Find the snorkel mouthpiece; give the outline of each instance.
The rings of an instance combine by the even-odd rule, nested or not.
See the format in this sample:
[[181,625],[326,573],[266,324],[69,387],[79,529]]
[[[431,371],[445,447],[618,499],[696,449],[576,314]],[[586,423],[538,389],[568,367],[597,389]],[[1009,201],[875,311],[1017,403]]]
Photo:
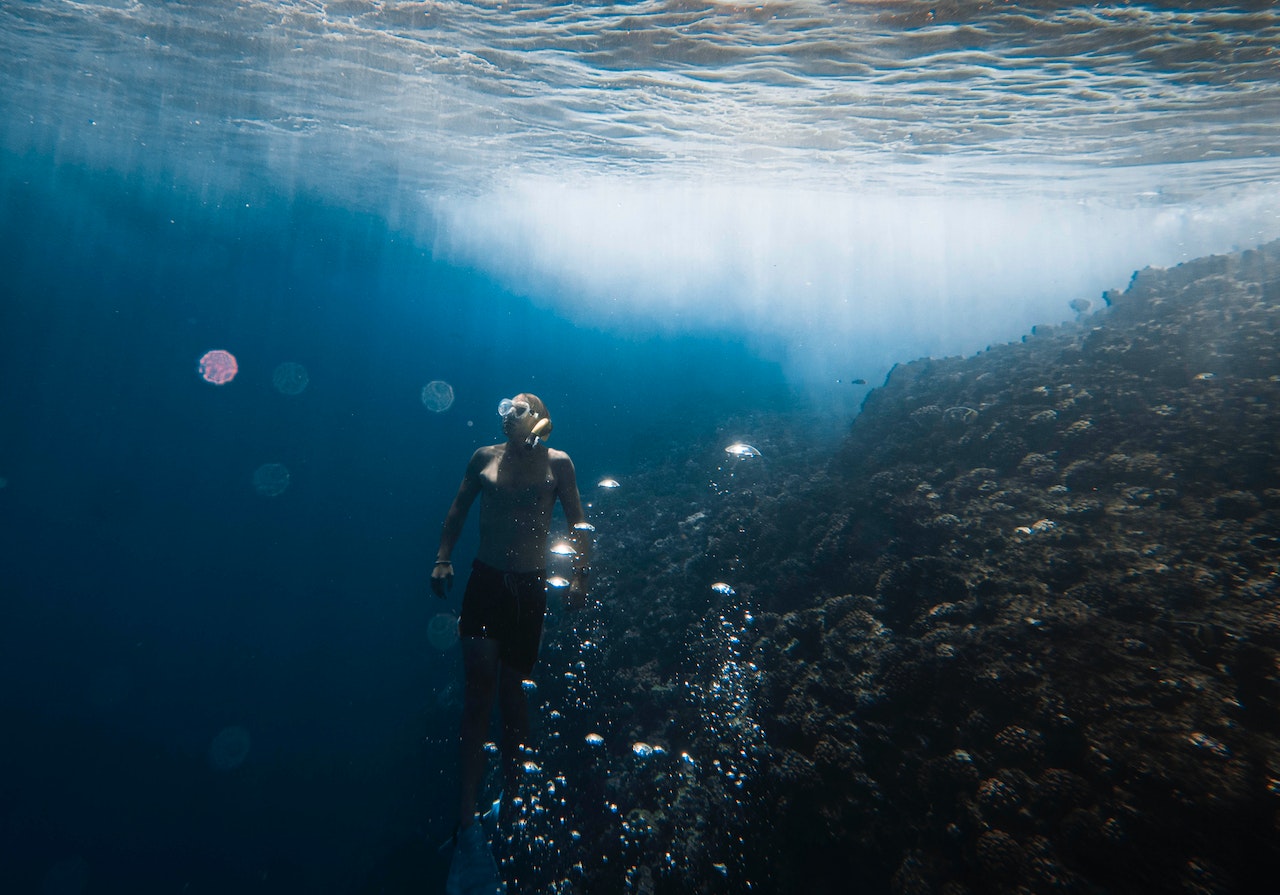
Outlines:
[[551,424],[549,419],[543,418],[536,423],[533,427],[530,435],[525,439],[525,446],[531,449],[539,445],[544,434],[549,434]]

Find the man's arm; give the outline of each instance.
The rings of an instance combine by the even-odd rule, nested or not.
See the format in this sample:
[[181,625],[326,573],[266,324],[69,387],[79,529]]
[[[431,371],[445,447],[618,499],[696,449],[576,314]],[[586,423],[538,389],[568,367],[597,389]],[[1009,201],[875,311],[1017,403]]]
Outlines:
[[456,495],[444,520],[436,560],[431,575],[431,589],[440,597],[444,597],[447,590],[452,587],[453,577],[451,554],[460,536],[471,505],[480,492],[481,484],[480,474],[488,460],[483,449],[479,449],[472,456]]

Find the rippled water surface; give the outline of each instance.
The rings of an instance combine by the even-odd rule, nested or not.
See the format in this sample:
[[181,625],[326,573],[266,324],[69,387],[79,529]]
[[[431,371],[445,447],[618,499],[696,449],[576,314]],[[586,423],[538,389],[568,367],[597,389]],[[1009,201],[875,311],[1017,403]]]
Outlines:
[[82,154],[108,164],[189,171],[211,185],[263,174],[355,194],[372,186],[443,193],[481,191],[516,174],[564,179],[604,173],[854,187],[926,188],[940,180],[990,191],[1016,183],[1018,172],[1052,165],[1060,177],[1099,178],[1101,170],[1194,163],[1193,172],[1162,176],[1185,189],[1274,178],[1280,134],[1280,17],[1270,4],[976,2],[642,2],[619,4],[500,2],[55,2],[5,4],[0,13],[6,108],[2,137],[10,145]]

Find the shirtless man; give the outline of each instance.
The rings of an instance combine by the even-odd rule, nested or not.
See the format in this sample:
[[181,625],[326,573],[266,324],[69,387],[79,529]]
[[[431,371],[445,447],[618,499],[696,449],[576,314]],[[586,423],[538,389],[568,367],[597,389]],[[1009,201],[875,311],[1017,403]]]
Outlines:
[[459,625],[465,670],[465,694],[460,739],[459,845],[480,835],[470,829],[476,820],[476,804],[485,764],[483,744],[496,694],[501,710],[504,785],[503,814],[507,818],[513,806],[529,729],[529,713],[522,682],[530,677],[538,655],[546,603],[545,575],[552,510],[558,498],[571,528],[576,555],[565,608],[580,608],[585,602],[592,527],[585,520],[572,461],[565,452],[547,448],[540,440],[550,434],[550,417],[538,396],[524,393],[499,404],[506,443],[482,447],[474,453],[445,520],[431,580],[432,590],[442,599],[453,584],[454,571],[450,559],[473,501],[480,496],[480,543],[464,595]]

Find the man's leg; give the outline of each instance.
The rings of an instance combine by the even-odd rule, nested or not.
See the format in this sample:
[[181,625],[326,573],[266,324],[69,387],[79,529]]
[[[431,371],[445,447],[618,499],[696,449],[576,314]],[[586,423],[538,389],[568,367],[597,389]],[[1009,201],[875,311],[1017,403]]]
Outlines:
[[504,792],[500,821],[505,824],[513,820],[525,759],[523,748],[529,744],[530,725],[528,704],[523,685],[525,675],[503,664],[500,672],[498,693],[502,720],[502,739],[501,743],[504,779]]
[[467,828],[475,818],[477,800],[486,762],[483,746],[488,730],[491,712],[498,685],[500,661],[497,641],[488,638],[464,637],[461,642],[464,663],[465,681],[464,705],[460,733],[459,771],[460,777],[459,828]]

